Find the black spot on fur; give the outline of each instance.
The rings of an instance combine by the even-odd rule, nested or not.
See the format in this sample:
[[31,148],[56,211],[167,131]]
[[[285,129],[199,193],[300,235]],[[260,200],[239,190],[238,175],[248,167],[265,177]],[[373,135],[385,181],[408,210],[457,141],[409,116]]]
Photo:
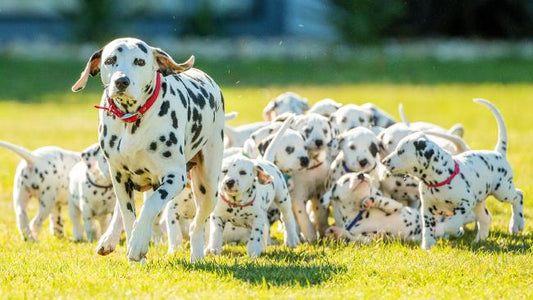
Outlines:
[[176,112],[174,111],[171,112],[172,126],[175,129],[179,128],[178,127],[178,120],[176,114]]
[[147,51],[147,49],[142,43],[138,43],[135,45],[137,45],[139,49],[145,53],[149,53]]
[[163,116],[167,114],[168,112],[168,108],[169,110],[170,104],[168,100],[163,102],[160,108],[159,114],[157,115],[162,116]]
[[167,158],[171,157],[171,155],[172,155],[170,151],[164,151],[166,152],[162,153],[163,156]]
[[158,191],[162,200],[165,200],[168,195],[168,192],[166,190],[162,189],[158,189]]
[[206,194],[206,190],[204,186],[202,185],[200,185],[200,189],[199,187],[201,193],[205,195]]

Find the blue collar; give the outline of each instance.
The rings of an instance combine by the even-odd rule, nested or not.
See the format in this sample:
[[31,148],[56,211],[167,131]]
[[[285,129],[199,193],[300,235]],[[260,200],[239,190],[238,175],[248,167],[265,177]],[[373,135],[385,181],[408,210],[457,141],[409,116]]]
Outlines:
[[350,231],[357,223],[359,221],[363,218],[363,212],[364,214],[365,210],[360,210],[358,214],[355,217],[345,228],[348,231]]
[[343,168],[346,173],[352,173],[355,171],[350,170],[347,166],[344,160],[343,159],[342,164]]
[[283,172],[283,176],[286,183],[289,181],[292,176],[284,173]]

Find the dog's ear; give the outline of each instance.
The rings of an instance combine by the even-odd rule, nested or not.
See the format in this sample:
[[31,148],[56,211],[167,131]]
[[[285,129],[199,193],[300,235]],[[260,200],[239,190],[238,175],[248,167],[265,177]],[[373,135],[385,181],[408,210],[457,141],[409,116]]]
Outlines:
[[273,180],[272,176],[271,176],[266,172],[264,170],[261,166],[257,165],[255,165],[254,169],[255,169],[259,183],[263,184],[264,185],[271,183]]
[[268,122],[273,121],[274,117],[274,110],[277,106],[277,104],[276,100],[271,100],[266,106],[263,110],[263,116],[264,120]]
[[89,74],[93,77],[97,75],[100,71],[100,67],[101,57],[103,49],[100,49],[92,54],[87,63],[85,68],[81,74],[77,82],[72,86],[71,90],[74,92],[78,92],[84,88],[88,80]]
[[302,110],[304,112],[310,109],[310,107],[308,103],[308,100],[305,98],[301,98],[301,101],[298,102],[298,105]]
[[193,67],[195,60],[194,55],[191,55],[188,60],[182,63],[177,63],[173,60],[169,54],[159,48],[153,48],[152,46],[152,51],[155,59],[159,67],[159,72],[164,76],[168,76],[168,75],[180,73],[188,70]]

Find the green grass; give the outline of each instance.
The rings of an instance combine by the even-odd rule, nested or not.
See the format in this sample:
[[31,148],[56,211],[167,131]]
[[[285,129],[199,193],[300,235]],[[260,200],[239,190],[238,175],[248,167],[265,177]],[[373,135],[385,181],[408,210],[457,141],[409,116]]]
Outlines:
[[[300,246],[291,251],[280,246],[269,247],[264,255],[255,261],[245,256],[245,246],[225,246],[223,255],[195,265],[188,263],[188,245],[174,256],[166,256],[166,245],[151,247],[146,265],[128,265],[123,245],[107,258],[95,255],[95,244],[72,244],[70,222],[66,223],[67,239],[56,239],[44,230],[38,243],[22,243],[16,228],[12,204],[12,181],[18,158],[8,151],[0,150],[0,281],[0,298],[145,298],[234,298],[238,296],[249,298],[469,298],[533,298],[533,227],[530,222],[533,209],[529,196],[533,194],[533,131],[529,111],[533,104],[533,86],[525,75],[512,75],[511,68],[524,71],[526,66],[511,62],[500,69],[506,84],[482,82],[499,82],[496,72],[487,74],[470,69],[471,75],[463,74],[460,69],[455,70],[458,79],[468,77],[467,84],[452,80],[453,76],[431,71],[433,66],[420,64],[415,69],[425,70],[427,76],[408,74],[407,67],[392,71],[391,80],[364,74],[378,71],[341,69],[339,77],[331,78],[315,66],[296,64],[306,70],[298,77],[297,71],[276,64],[265,67],[270,70],[258,75],[255,71],[261,64],[239,63],[232,67],[231,75],[225,76],[223,63],[214,63],[213,77],[222,84],[228,109],[240,112],[239,118],[231,124],[240,124],[261,119],[262,108],[269,99],[286,90],[293,90],[314,102],[326,96],[340,101],[358,103],[372,101],[395,115],[398,103],[403,103],[410,120],[426,120],[448,126],[460,121],[466,128],[466,140],[473,149],[493,149],[497,136],[496,123],[489,110],[470,101],[475,97],[483,97],[493,101],[505,116],[509,134],[509,159],[514,168],[517,185],[524,190],[526,226],[524,233],[514,236],[507,235],[506,229],[510,216],[510,207],[490,198],[489,208],[493,215],[490,235],[486,242],[473,245],[474,231],[470,226],[466,237],[441,242],[431,251],[420,250],[418,245],[391,241],[380,241],[370,245],[343,244],[327,242]],[[1,58],[0,63],[0,140],[7,140],[32,149],[51,144],[79,151],[96,140],[97,112],[91,106],[99,101],[98,80],[91,80],[89,90],[76,94],[67,91],[80,72],[81,62],[24,62]],[[480,68],[486,70],[498,66],[499,62]],[[30,208],[32,216],[38,206],[34,201]],[[242,76],[241,83],[236,86],[233,80]],[[284,75],[276,79],[274,68]],[[401,77],[395,83],[393,75]],[[20,67],[18,73],[13,72],[15,67]],[[266,84],[272,78],[273,85]]]

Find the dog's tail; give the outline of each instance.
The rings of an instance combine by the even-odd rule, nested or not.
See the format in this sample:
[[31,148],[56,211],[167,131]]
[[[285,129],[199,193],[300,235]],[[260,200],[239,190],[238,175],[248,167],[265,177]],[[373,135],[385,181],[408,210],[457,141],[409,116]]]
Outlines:
[[32,152],[20,146],[9,143],[4,141],[0,141],[0,147],[2,147],[10,150],[14,152],[27,162],[29,164],[33,164],[37,161],[37,157],[31,153]]
[[482,104],[489,107],[496,119],[498,126],[498,141],[496,146],[495,151],[500,153],[505,156],[507,151],[507,132],[504,120],[499,111],[490,101],[483,99],[477,98],[472,101],[477,103]]
[[406,116],[404,111],[403,104],[400,103],[398,107],[399,114],[402,121],[405,125],[410,126],[410,123]]
[[462,124],[458,123],[454,125],[448,130],[448,132],[449,134],[457,136],[462,138],[464,135],[464,127]]
[[275,158],[275,147],[281,137],[290,126],[291,125],[294,118],[295,117],[291,115],[286,119],[282,125],[275,134],[273,138],[266,149],[263,156],[263,159],[270,162],[273,162]]
[[469,146],[459,137],[456,135],[437,131],[427,130],[429,131],[424,131],[424,134],[429,135],[435,136],[449,141],[454,144],[456,149],[457,149],[458,153],[461,153],[470,150]]
[[225,116],[225,121],[229,121],[235,119],[238,115],[238,113],[233,111],[232,112],[226,113]]

